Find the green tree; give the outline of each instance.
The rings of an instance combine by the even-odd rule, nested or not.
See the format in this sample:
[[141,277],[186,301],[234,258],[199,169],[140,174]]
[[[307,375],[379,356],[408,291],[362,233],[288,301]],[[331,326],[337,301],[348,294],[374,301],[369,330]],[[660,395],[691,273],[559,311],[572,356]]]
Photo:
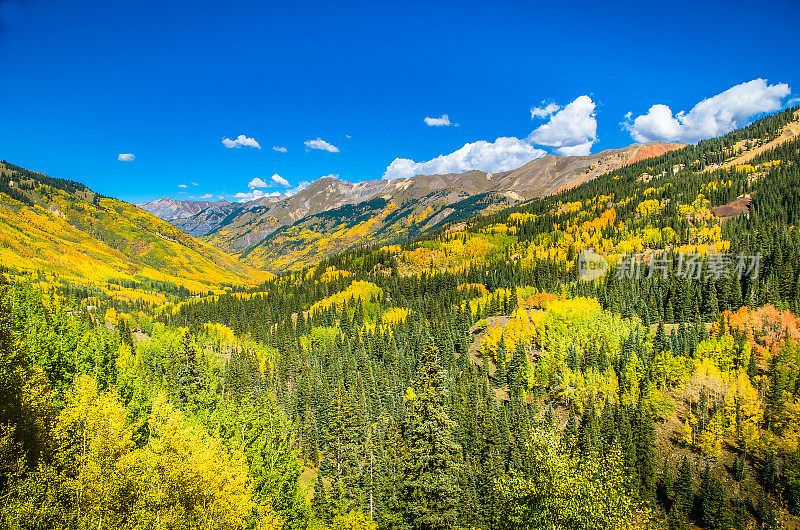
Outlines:
[[459,446],[453,439],[454,422],[450,419],[446,407],[448,392],[445,374],[437,358],[437,352],[430,339],[422,352],[417,376],[407,391],[403,435],[407,451],[404,472],[402,500],[405,504],[406,518],[413,527],[427,530],[451,528],[458,519],[459,478],[462,466]]

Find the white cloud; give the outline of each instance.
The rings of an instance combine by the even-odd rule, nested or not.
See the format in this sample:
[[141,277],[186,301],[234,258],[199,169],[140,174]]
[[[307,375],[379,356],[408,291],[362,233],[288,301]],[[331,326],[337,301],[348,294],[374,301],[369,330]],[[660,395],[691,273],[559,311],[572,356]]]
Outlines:
[[[251,190],[247,192],[240,192],[233,195],[233,197],[242,203],[265,197],[286,198],[296,194],[310,185],[309,181],[302,181],[294,188],[286,190],[285,192],[275,191],[268,193],[258,188],[271,185],[270,184],[258,178],[256,178],[247,183]],[[276,174],[271,178],[278,184],[280,180],[286,180]],[[285,186],[290,186],[287,180]]]
[[452,153],[440,156],[425,162],[416,162],[410,159],[397,158],[388,166],[384,175],[383,179],[407,178],[423,174],[436,174],[457,173],[475,169],[490,172],[504,171],[514,169],[523,165],[531,160],[545,155],[546,151],[536,148],[526,141],[512,137],[501,137],[493,142],[481,141],[466,144],[461,148]]
[[[597,140],[597,122],[595,118],[595,104],[589,96],[582,95],[553,114],[548,122],[535,129],[527,138],[530,143],[554,148],[555,153],[567,156],[582,155],[589,155],[592,146]],[[534,117],[534,110],[540,110],[546,112],[554,107],[549,106],[544,109],[535,109],[531,111]]]
[[272,149],[277,152],[285,153],[288,151],[286,147],[280,146],[273,146]]
[[283,195],[278,191],[267,193],[259,189],[253,189],[248,192],[238,192],[232,196],[240,200],[237,202],[247,202],[256,199],[264,197],[277,197]]
[[252,189],[253,188],[260,188],[267,187],[271,184],[269,184],[263,180],[257,177],[255,178],[254,178],[248,183],[248,187]]
[[247,184],[250,189],[259,188],[263,188],[273,186],[274,184],[278,184],[285,187],[289,187],[292,185],[285,179],[275,172],[270,178],[269,182],[262,179],[258,177],[254,178]]
[[188,186],[185,184],[179,184],[178,186],[179,188],[186,189]]
[[281,186],[290,187],[291,185],[288,181],[288,180],[282,177],[278,174],[277,173],[271,176],[271,180],[275,183],[281,185]]
[[235,140],[230,140],[232,139],[226,137],[222,140],[222,144],[227,148],[238,148],[244,146],[260,149],[261,147],[259,143],[253,138],[246,137],[244,134],[240,134]]
[[335,146],[324,140],[320,138],[315,139],[317,140],[309,140],[304,142],[305,146],[309,149],[324,150],[329,152],[336,153],[340,150]]
[[784,83],[769,85],[765,79],[758,78],[732,87],[717,95],[703,100],[696,104],[688,113],[683,110],[674,115],[670,107],[663,104],[654,104],[646,114],[638,116],[631,121],[632,113],[627,114],[623,125],[637,143],[655,140],[695,143],[702,139],[723,135],[750,122],[751,119],[761,114],[779,110],[782,106],[782,100],[790,94],[790,87]]
[[200,185],[196,182],[191,182],[191,185],[194,186],[198,186]]
[[294,195],[308,187],[311,183],[307,181],[301,181],[298,185],[298,186],[292,189],[285,192],[285,195],[288,197]]
[[437,118],[425,117],[424,122],[429,126],[437,127],[446,126],[450,126],[451,122],[447,114],[443,114],[441,117]]
[[543,107],[535,107],[531,108],[531,115],[532,119],[538,118],[542,119],[550,116],[560,109],[560,106],[552,102]]
[[212,198],[213,196],[211,193],[207,193],[203,195],[198,197],[198,199],[202,199],[203,200]]
[[135,155],[131,153],[119,153],[118,157],[118,161],[129,162],[134,160],[135,159]]
[[439,156],[429,161],[419,162],[405,158],[397,158],[387,167],[383,179],[407,178],[423,174],[437,174],[456,173],[471,170],[481,170],[490,173],[515,169],[536,158],[544,156],[548,152],[535,146],[550,146],[556,153],[568,156],[589,154],[592,146],[597,140],[597,122],[595,118],[595,104],[589,96],[583,94],[564,107],[551,103],[541,108],[535,106],[531,111],[532,117],[549,118],[548,122],[538,127],[525,140],[514,137],[500,137],[493,142],[479,141],[466,144],[461,148],[449,154]]

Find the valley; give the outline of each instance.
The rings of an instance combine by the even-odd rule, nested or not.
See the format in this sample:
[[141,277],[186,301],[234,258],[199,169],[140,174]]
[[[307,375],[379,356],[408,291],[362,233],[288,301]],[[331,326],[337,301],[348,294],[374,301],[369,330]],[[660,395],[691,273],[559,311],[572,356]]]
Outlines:
[[[798,125],[796,107],[696,145],[650,144],[579,157],[544,156],[509,172],[474,172],[352,184],[325,178],[284,200],[196,205],[172,202],[156,212],[173,217],[169,223],[126,203],[101,196],[76,182],[64,181],[3,162],[0,191],[1,221],[0,349],[3,353],[3,431],[3,522],[18,528],[46,527],[55,513],[127,528],[214,520],[220,528],[690,528],[795,527],[800,499],[800,370],[799,196],[800,140],[785,133]],[[597,254],[608,264],[604,274],[587,279],[582,256]],[[200,241],[175,226],[210,227]],[[752,152],[744,164],[737,149],[745,140]]]

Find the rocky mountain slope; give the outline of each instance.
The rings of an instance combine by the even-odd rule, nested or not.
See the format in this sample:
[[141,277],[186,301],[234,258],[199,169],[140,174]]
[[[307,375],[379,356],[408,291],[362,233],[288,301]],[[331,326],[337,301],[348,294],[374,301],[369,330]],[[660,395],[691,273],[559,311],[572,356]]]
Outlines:
[[135,204],[141,208],[164,220],[169,221],[188,218],[208,208],[219,207],[224,207],[231,204],[227,201],[221,200],[214,202],[208,201],[180,200],[166,197],[147,202]]
[[356,184],[328,177],[324,177],[315,181],[308,187],[296,194],[286,198],[264,197],[245,203],[208,208],[189,218],[173,222],[178,228],[198,236],[209,235],[205,239],[215,246],[236,255],[250,246],[257,244],[280,227],[290,225],[309,215],[313,215],[348,204],[352,204],[373,198],[389,181],[369,181]]
[[478,214],[486,213],[578,185],[633,161],[680,148],[682,144],[649,143],[645,145],[636,144],[591,155],[566,157],[550,155],[532,161],[517,169],[493,174],[480,171],[441,175],[422,175],[407,179],[365,181],[355,184],[324,177],[295,195],[284,199],[264,198],[228,208],[210,207],[189,218],[173,221],[176,226],[231,254],[239,256],[248,264],[277,272],[314,263],[322,256],[357,245],[392,242],[427,231],[436,226]]

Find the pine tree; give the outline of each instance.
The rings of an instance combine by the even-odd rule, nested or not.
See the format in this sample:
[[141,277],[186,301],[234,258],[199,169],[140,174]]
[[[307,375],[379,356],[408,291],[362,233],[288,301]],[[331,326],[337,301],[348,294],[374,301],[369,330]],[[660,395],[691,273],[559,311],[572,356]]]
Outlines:
[[790,510],[795,514],[800,513],[800,444],[797,449],[790,454],[786,460],[786,466],[784,471],[787,487],[786,492]]
[[778,421],[785,406],[785,400],[784,393],[786,386],[786,376],[780,362],[781,358],[780,352],[772,358],[770,363],[769,380],[769,389],[766,397],[765,404],[766,408],[765,415],[768,427],[773,428]]
[[567,355],[567,365],[573,372],[577,372],[580,368],[580,362],[577,349],[574,342],[571,342],[568,348]]
[[598,359],[598,368],[601,373],[605,373],[610,366],[609,353],[609,347],[604,337],[603,339],[600,348]]
[[579,432],[579,445],[584,454],[589,454],[595,452],[599,449],[599,425],[593,398],[589,397],[584,407],[584,413],[581,419],[581,424]]
[[734,311],[738,310],[743,304],[741,287],[741,283],[738,277],[732,274],[729,279],[728,290],[728,305],[731,310]]
[[744,453],[743,453],[737,457],[734,466],[734,476],[737,481],[741,482],[747,478],[746,469],[746,457]]
[[751,351],[748,362],[747,373],[751,380],[751,381],[755,382],[755,378],[758,374],[755,351]]
[[668,299],[664,312],[664,321],[669,322],[674,322],[675,320],[674,307],[671,299]]
[[653,341],[653,353],[657,354],[667,349],[667,339],[665,330],[663,322],[659,322]]
[[640,398],[633,427],[633,438],[635,449],[635,472],[637,479],[639,495],[645,500],[652,500],[655,495],[656,464],[655,457],[655,428],[652,418],[646,410],[642,399]]
[[321,465],[331,477],[333,483],[340,488],[334,490],[334,495],[344,495],[348,501],[358,497],[357,487],[359,476],[359,457],[360,435],[358,425],[359,419],[351,397],[346,390],[343,383],[340,383],[333,397],[331,412],[328,446],[324,457],[325,463]]
[[657,496],[662,503],[666,504],[669,500],[674,488],[674,479],[671,467],[670,466],[670,460],[667,456],[664,460],[658,481]]
[[674,484],[674,505],[684,517],[688,517],[692,511],[694,499],[694,493],[692,473],[692,469],[687,456],[685,456],[682,463],[678,476]]
[[119,333],[121,341],[129,346],[133,351],[134,347],[134,343],[132,334],[126,318],[121,318],[119,322]]
[[195,403],[202,385],[202,381],[199,369],[197,355],[198,355],[197,348],[191,335],[188,330],[183,333],[180,346],[181,350],[179,360],[180,363],[176,381],[178,400],[181,406],[185,407]]
[[429,339],[422,353],[416,380],[410,386],[406,396],[406,412],[403,428],[403,437],[407,447],[402,498],[406,508],[406,520],[415,528],[428,529],[451,528],[458,518],[459,478],[461,471],[460,447],[454,441],[452,432],[455,425],[449,418],[446,407],[448,392],[444,373],[437,358],[437,351]]
[[718,303],[716,284],[712,281],[708,281],[705,287],[703,300],[702,315],[705,321],[712,321],[716,320],[719,314],[719,301]]
[[721,478],[719,472],[713,471],[707,468],[704,475],[700,493],[701,497],[702,518],[704,523],[709,527],[713,529],[726,530],[730,529],[732,520],[729,503],[725,496],[724,486]]
[[562,436],[562,443],[567,450],[571,450],[577,442],[579,430],[577,417],[573,415],[568,418]]
[[585,370],[593,369],[597,368],[597,344],[595,340],[591,339],[588,344],[586,348],[584,362]]

